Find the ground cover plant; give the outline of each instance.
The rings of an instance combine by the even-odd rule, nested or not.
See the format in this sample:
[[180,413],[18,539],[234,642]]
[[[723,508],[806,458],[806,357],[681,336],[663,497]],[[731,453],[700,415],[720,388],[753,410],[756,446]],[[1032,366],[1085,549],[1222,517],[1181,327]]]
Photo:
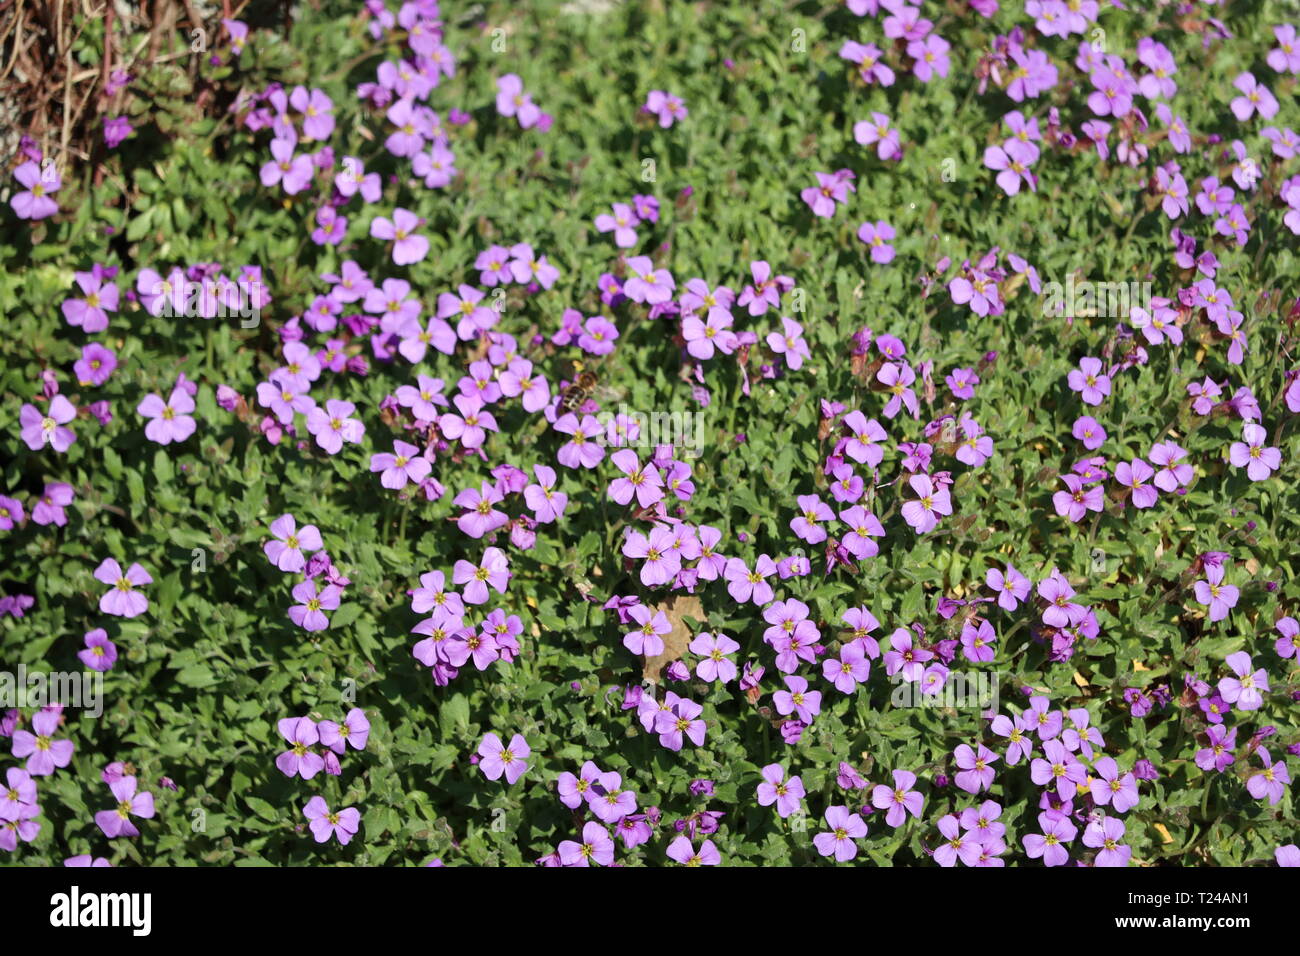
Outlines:
[[88,105],[29,96],[0,197],[0,449],[0,775],[0,852],[23,864],[1282,866],[1300,865],[1292,772],[1300,747],[1296,550],[1300,191],[1297,8],[1281,2],[708,2],[320,3],[281,16],[256,6],[184,11],[157,31],[69,7],[68,62]]

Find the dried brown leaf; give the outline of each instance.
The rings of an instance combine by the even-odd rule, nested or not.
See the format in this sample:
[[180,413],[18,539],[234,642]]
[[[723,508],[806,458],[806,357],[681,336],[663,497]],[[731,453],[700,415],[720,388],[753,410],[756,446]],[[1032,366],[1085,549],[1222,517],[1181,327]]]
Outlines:
[[643,679],[655,684],[659,683],[662,669],[672,662],[681,658],[694,636],[683,618],[688,616],[699,622],[705,621],[705,615],[699,598],[689,595],[674,595],[665,602],[651,606],[651,612],[664,612],[672,628],[671,632],[664,636],[664,649],[661,654],[644,659]]

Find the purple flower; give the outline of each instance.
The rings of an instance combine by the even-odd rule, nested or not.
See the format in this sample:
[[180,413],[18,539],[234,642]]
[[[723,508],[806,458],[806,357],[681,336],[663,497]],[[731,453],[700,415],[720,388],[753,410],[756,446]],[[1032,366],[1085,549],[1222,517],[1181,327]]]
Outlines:
[[310,748],[320,741],[318,725],[307,717],[297,718],[281,718],[278,723],[279,732],[290,745],[290,749],[281,753],[276,759],[276,767],[287,776],[291,777],[297,775],[305,779],[310,779],[324,768],[325,760]]
[[1094,866],[1105,867],[1126,867],[1131,857],[1131,848],[1121,844],[1125,831],[1125,825],[1118,817],[1109,816],[1100,821],[1093,821],[1085,828],[1082,839],[1085,846],[1100,849],[1094,860]]
[[1206,728],[1209,746],[1197,751],[1194,758],[1196,765],[1206,771],[1214,770],[1220,773],[1236,760],[1233,751],[1236,740],[1236,728],[1226,729],[1222,724],[1213,724]]
[[1099,359],[1092,357],[1085,357],[1080,360],[1079,368],[1070,372],[1067,378],[1070,389],[1082,393],[1082,400],[1089,405],[1099,405],[1111,391],[1111,378],[1102,372],[1102,364]]
[[865,683],[870,674],[870,665],[863,642],[855,641],[844,645],[841,649],[839,658],[829,659],[823,662],[823,677],[832,682],[841,693],[849,694],[855,691],[859,683]]
[[990,765],[999,758],[980,743],[977,750],[973,750],[969,745],[961,744],[954,751],[954,760],[959,769],[955,776],[955,781],[958,787],[972,794],[991,788],[995,773]]
[[799,513],[790,523],[790,528],[800,538],[811,544],[816,544],[826,540],[828,531],[819,522],[835,521],[835,513],[815,495],[804,495],[797,498]]
[[429,251],[429,239],[414,233],[422,221],[414,213],[402,208],[395,208],[392,220],[382,216],[375,217],[370,226],[370,235],[375,238],[394,241],[392,253],[393,262],[397,265],[409,265],[423,260]]
[[1162,167],[1156,169],[1156,190],[1162,197],[1162,209],[1167,217],[1172,220],[1188,213],[1188,189],[1187,184],[1182,175],[1178,173],[1171,174]]
[[721,854],[711,840],[705,839],[701,844],[699,851],[695,851],[689,838],[683,834],[675,838],[669,846],[666,852],[668,857],[685,866],[717,865],[721,863]]
[[940,516],[947,516],[953,513],[949,490],[945,487],[936,485],[930,476],[925,474],[914,474],[908,479],[908,483],[918,499],[904,501],[901,510],[902,515],[909,525],[919,534],[927,533],[937,527]]
[[508,784],[513,785],[528,768],[527,759],[531,754],[531,750],[524,737],[516,732],[512,738],[508,747],[504,745],[496,733],[489,732],[484,737],[477,751],[480,758],[479,766],[485,776],[490,780],[498,780],[504,775]]
[[464,513],[457,519],[457,527],[470,538],[479,539],[505,525],[509,520],[509,515],[493,507],[503,500],[503,495],[490,483],[484,482],[479,489],[469,488],[462,491],[452,500],[455,506],[466,509]]
[[276,137],[270,144],[272,159],[261,167],[260,178],[262,185],[268,188],[280,183],[286,194],[295,195],[308,187],[314,177],[315,171],[311,156],[307,154],[295,155],[295,143],[291,140]]
[[659,305],[671,300],[676,281],[667,269],[655,269],[652,260],[646,256],[637,256],[626,260],[629,277],[625,282],[623,292],[634,302]]
[[959,368],[953,370],[949,375],[945,377],[945,381],[954,397],[960,400],[968,400],[974,397],[974,386],[979,384],[981,380],[976,371],[970,368]]
[[902,152],[898,130],[891,128],[890,118],[883,113],[873,112],[871,120],[854,123],[853,132],[855,141],[859,144],[865,146],[875,145],[878,158],[883,161],[902,159]]
[[663,611],[653,611],[644,605],[635,605],[628,610],[629,615],[640,627],[624,635],[623,644],[634,655],[649,657],[654,657],[663,653],[664,647],[662,636],[671,633],[672,627]]
[[116,645],[108,639],[107,632],[101,628],[97,628],[84,634],[85,649],[78,652],[78,656],[85,666],[93,670],[103,672],[112,669],[118,655]]
[[52,160],[47,160],[43,166],[38,166],[36,162],[29,160],[14,169],[14,176],[25,189],[14,194],[9,201],[18,219],[37,220],[48,218],[59,211],[58,205],[50,196],[62,187],[61,176]]
[[71,761],[74,751],[74,745],[69,739],[56,740],[52,738],[59,728],[60,714],[53,709],[42,709],[33,714],[31,721],[33,733],[22,729],[15,729],[12,734],[11,750],[12,755],[19,758],[28,757],[24,770],[31,776],[47,776],[57,768],[66,767]]
[[1131,490],[1133,507],[1141,509],[1149,508],[1155,505],[1159,492],[1155,486],[1144,484],[1154,476],[1154,471],[1148,463],[1141,459],[1136,458],[1129,462],[1121,462],[1116,466],[1115,479],[1120,486]]
[[853,859],[857,854],[857,846],[855,840],[865,837],[868,831],[867,825],[857,813],[850,813],[847,806],[830,806],[825,813],[825,821],[831,830],[815,835],[813,842],[819,854],[824,857],[834,856],[837,862],[844,862]]
[[600,233],[614,232],[616,247],[621,248],[632,248],[637,242],[636,226],[640,224],[639,218],[629,205],[622,203],[615,203],[611,205],[612,213],[600,214],[594,220],[595,227]]
[[294,624],[310,632],[316,632],[326,629],[330,623],[324,612],[336,610],[340,605],[342,590],[336,585],[328,584],[318,592],[316,581],[306,580],[295,586],[291,595],[298,604],[289,607],[288,615]]
[[100,272],[100,267],[96,266],[93,272],[74,272],[74,277],[84,297],[80,299],[68,299],[63,302],[61,308],[64,316],[70,325],[81,328],[88,333],[100,332],[108,328],[109,322],[108,312],[116,312],[119,305],[119,288]]
[[997,596],[997,600],[1000,607],[1009,612],[1015,610],[1022,601],[1028,596],[1031,586],[1030,580],[1012,566],[1008,564],[1003,572],[993,567],[986,572],[985,583]]
[[664,707],[655,712],[653,729],[659,736],[659,743],[671,751],[681,751],[685,739],[689,739],[697,746],[703,746],[706,733],[706,723],[700,718],[703,708],[698,703],[682,698],[671,692],[666,692],[664,700]]
[[1036,148],[1015,138],[1009,138],[1000,146],[994,145],[986,148],[983,157],[984,166],[998,172],[996,183],[1007,195],[1014,196],[1019,192],[1022,180],[1032,191],[1036,191],[1037,178],[1029,169],[1039,153]]
[[1262,119],[1270,119],[1278,113],[1279,105],[1272,93],[1249,72],[1243,72],[1236,77],[1232,85],[1242,94],[1231,101],[1230,108],[1236,118],[1244,123],[1257,111]]
[[1236,606],[1240,593],[1238,587],[1223,584],[1225,568],[1221,565],[1207,565],[1205,569],[1206,579],[1195,582],[1194,591],[1197,602],[1210,608],[1208,616],[1211,622],[1217,622],[1227,617],[1231,609]]
[[611,482],[608,488],[609,497],[621,505],[627,505],[635,494],[640,508],[646,508],[663,499],[663,481],[658,469],[649,462],[643,467],[634,451],[625,448],[615,452],[610,456],[610,460],[624,475]]
[[130,816],[148,819],[155,815],[155,809],[153,795],[147,792],[137,792],[137,779],[133,776],[124,776],[109,784],[110,790],[118,805],[112,810],[100,811],[95,814],[95,822],[109,839],[121,836],[132,837],[139,835],[139,830],[131,821]]
[[1056,492],[1053,496],[1053,504],[1057,514],[1075,523],[1082,521],[1088,511],[1099,512],[1103,509],[1103,492],[1099,484],[1086,488],[1080,478],[1071,474],[1061,474],[1060,478],[1066,485],[1066,490]]
[[1047,810],[1039,814],[1038,820],[1041,834],[1026,834],[1022,839],[1027,855],[1032,859],[1042,858],[1046,866],[1060,866],[1068,862],[1069,858],[1065,845],[1072,841],[1078,833],[1077,828],[1065,814],[1052,810]]
[[752,602],[761,607],[771,602],[775,592],[765,579],[778,571],[776,565],[768,555],[764,554],[759,556],[752,570],[741,559],[735,558],[727,559],[724,572],[729,594],[736,603]]
[[851,181],[856,176],[850,170],[843,169],[835,173],[816,172],[818,186],[805,188],[801,193],[801,197],[810,207],[814,215],[825,218],[832,218],[838,203],[847,203],[849,192],[856,191]]
[[392,489],[404,488],[408,481],[419,483],[432,471],[432,464],[420,454],[420,449],[397,439],[394,443],[395,454],[379,453],[371,456],[370,472],[381,472],[381,486]]
[[569,840],[563,841],[556,847],[561,866],[570,867],[589,867],[593,862],[602,866],[611,866],[614,862],[615,844],[607,829],[596,821],[589,821],[583,827],[581,843]]
[[808,690],[808,680],[792,674],[783,678],[788,689],[775,691],[773,695],[773,703],[778,713],[784,717],[794,713],[803,724],[810,725],[820,712],[821,692]]
[[758,802],[760,806],[769,806],[775,803],[778,815],[785,819],[800,809],[800,802],[805,795],[805,789],[799,776],[792,776],[787,779],[785,769],[779,764],[771,764],[764,767],[761,772],[762,780],[757,789]]
[[368,741],[371,726],[362,709],[353,707],[340,724],[324,719],[318,725],[320,743],[328,747],[336,754],[343,755],[349,744],[356,750],[364,750]]
[[72,367],[79,384],[83,386],[102,386],[116,369],[118,363],[114,352],[99,343],[90,343],[83,347],[81,357]]
[[153,579],[139,563],[133,563],[124,574],[117,561],[110,558],[104,560],[94,572],[94,577],[102,583],[110,585],[111,589],[100,598],[99,607],[103,613],[130,618],[143,614],[148,608],[148,600],[144,595],[133,589],[153,583]]
[[671,127],[675,121],[684,119],[690,114],[680,97],[658,90],[652,90],[648,93],[646,102],[642,107],[643,112],[657,116],[659,126],[666,129]]
[[1218,690],[1223,699],[1243,712],[1257,710],[1263,705],[1263,693],[1270,690],[1267,674],[1262,667],[1251,672],[1253,665],[1249,654],[1243,650],[1227,656],[1226,661],[1236,677],[1225,677],[1219,681]]
[[359,420],[350,417],[355,410],[353,403],[329,398],[323,408],[315,405],[307,414],[307,427],[319,446],[329,454],[337,454],[341,449],[344,442],[359,443],[366,432],[364,426]]
[[871,802],[876,809],[886,810],[886,823],[895,828],[901,826],[909,812],[916,818],[920,818],[924,802],[924,796],[913,789],[917,779],[913,772],[902,770],[893,770],[894,787],[881,784],[873,788]]
[[902,673],[903,680],[910,683],[920,681],[924,672],[924,663],[933,659],[934,655],[931,651],[913,645],[913,631],[900,627],[893,632],[890,639],[891,650],[885,652],[883,658],[887,676],[893,677],[897,673]]
[[1091,781],[1090,787],[1094,801],[1101,806],[1110,805],[1116,813],[1126,813],[1138,804],[1139,798],[1137,783],[1132,772],[1120,775],[1116,762],[1110,756],[1103,756],[1096,761],[1093,768],[1097,775]]
[[1251,422],[1245,422],[1242,427],[1242,441],[1232,443],[1229,450],[1229,459],[1232,465],[1237,468],[1245,467],[1251,481],[1264,481],[1281,466],[1281,457],[1279,448],[1266,446],[1267,433],[1261,425]]
[[950,813],[939,819],[937,826],[944,840],[934,851],[934,861],[942,867],[954,867],[959,859],[965,866],[975,866],[985,846],[969,834],[962,832],[959,816]]
[[64,426],[76,417],[76,409],[62,394],[56,394],[50,400],[49,407],[44,414],[31,404],[24,404],[20,411],[21,436],[30,449],[39,452],[47,443],[58,453],[66,452],[76,438],[72,430]]
[[1079,785],[1084,783],[1087,777],[1087,769],[1073,754],[1069,753],[1061,742],[1053,739],[1045,741],[1043,745],[1045,758],[1034,758],[1031,762],[1031,780],[1040,787],[1052,783],[1061,799],[1067,801],[1072,800]]
[[510,576],[508,558],[499,548],[490,547],[485,550],[481,563],[477,567],[466,560],[458,560],[453,569],[453,582],[458,585],[464,585],[463,598],[465,602],[476,605],[483,604],[488,600],[490,587],[500,593],[505,593]]
[[784,356],[787,366],[792,370],[800,370],[805,359],[810,357],[809,347],[803,337],[803,326],[788,317],[782,317],[783,332],[770,332],[766,338],[768,346],[777,354]]
[[340,845],[346,846],[358,830],[361,820],[360,813],[356,808],[350,807],[334,812],[330,811],[323,797],[317,795],[312,797],[304,807],[304,815],[309,822],[309,828],[317,843],[326,843],[332,836],[336,837]]
[[186,390],[176,387],[165,404],[159,395],[152,393],[146,396],[137,407],[137,413],[150,420],[145,429],[145,434],[148,439],[160,444],[183,441],[196,431],[196,420],[189,414],[195,410],[195,402]]
[[696,674],[701,680],[726,684],[736,679],[738,672],[735,662],[727,656],[733,654],[740,649],[740,645],[723,633],[713,634],[702,632],[694,638],[689,646],[691,652],[703,658],[696,666]]
[[301,530],[297,530],[294,515],[284,514],[270,525],[270,531],[276,540],[266,542],[263,547],[268,558],[282,571],[294,573],[301,572],[306,565],[305,552],[314,552],[323,548],[323,542],[316,525],[305,525]]

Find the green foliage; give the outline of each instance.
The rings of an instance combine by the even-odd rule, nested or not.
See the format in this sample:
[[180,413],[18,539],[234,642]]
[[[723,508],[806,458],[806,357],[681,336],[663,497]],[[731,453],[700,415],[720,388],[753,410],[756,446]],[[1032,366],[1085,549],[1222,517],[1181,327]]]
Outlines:
[[[160,66],[141,77],[132,119],[140,128],[102,168],[66,173],[59,218],[0,225],[0,293],[7,325],[0,347],[1,492],[31,499],[50,480],[76,488],[66,528],[28,526],[3,535],[0,591],[37,596],[25,618],[0,620],[0,655],[6,668],[76,670],[84,632],[104,626],[121,651],[98,720],[70,711],[63,731],[78,748],[71,766],[41,780],[42,831],[11,858],[46,865],[86,851],[122,864],[522,864],[577,836],[573,815],[555,799],[554,778],[593,759],[671,821],[704,809],[726,811],[714,841],[730,865],[807,864],[827,805],[868,802],[836,787],[841,760],[879,784],[896,768],[920,774],[926,814],[896,831],[874,816],[858,863],[925,863],[939,838],[932,821],[973,801],[933,782],[960,743],[998,745],[976,710],[895,707],[880,665],[866,688],[846,697],[815,676],[824,710],[798,744],[786,745],[767,705],[780,682],[753,606],[737,607],[719,582],[700,587],[704,630],[726,632],[768,670],[757,706],[734,686],[671,685],[705,707],[707,743],[670,754],[621,705],[621,688],[642,678],[606,597],[634,593],[652,603],[617,548],[630,515],[604,495],[613,468],[560,473],[570,511],[526,552],[510,549],[513,578],[499,605],[525,620],[520,659],[437,686],[414,658],[408,595],[419,575],[483,553],[452,524],[452,496],[488,477],[489,465],[471,458],[435,466],[449,494],[435,503],[382,490],[368,460],[403,434],[380,419],[379,402],[416,373],[403,359],[362,376],[326,374],[313,395],[356,402],[367,439],[329,458],[308,442],[273,445],[215,403],[219,383],[247,397],[279,362],[277,329],[327,289],[317,277],[354,258],[374,276],[408,278],[430,316],[438,293],[477,283],[474,257],[491,243],[529,242],[562,270],[555,290],[510,300],[500,327],[520,340],[554,333],[564,308],[602,312],[596,283],[618,254],[591,219],[637,192],[657,195],[664,215],[637,246],[676,276],[741,287],[755,258],[796,279],[812,358],[802,370],[762,379],[755,348],[748,395],[734,359],[707,366],[708,408],[696,406],[667,323],[632,305],[616,311],[620,347],[600,368],[605,407],[702,412],[707,427],[686,520],[720,528],[728,556],[790,555],[796,494],[828,495],[818,403],[827,398],[879,417],[882,399],[852,373],[848,338],[862,326],[901,337],[912,361],[932,360],[939,393],[925,421],[946,411],[943,374],[997,353],[968,409],[995,440],[995,456],[980,470],[954,466],[954,517],[920,538],[897,516],[898,489],[881,489],[874,508],[888,529],[878,557],[828,575],[814,550],[812,575],[780,581],[776,595],[806,601],[833,655],[846,608],[865,604],[889,631],[920,621],[933,641],[956,633],[933,613],[939,596],[977,597],[986,569],[1009,561],[1036,582],[1057,566],[1097,613],[1102,633],[1061,664],[1029,637],[1032,613],[994,613],[1003,713],[1030,687],[1060,707],[1086,708],[1122,768],[1148,758],[1160,771],[1126,821],[1135,862],[1231,865],[1262,861],[1297,832],[1294,794],[1271,808],[1244,791],[1245,756],[1225,775],[1206,775],[1192,761],[1205,720],[1178,699],[1188,672],[1217,682],[1226,654],[1246,648],[1274,683],[1264,710],[1240,717],[1240,744],[1262,726],[1276,727],[1271,752],[1297,740],[1296,667],[1272,653],[1273,619],[1295,608],[1298,440],[1279,397],[1288,367],[1279,301],[1295,294],[1296,240],[1262,203],[1247,247],[1215,243],[1220,277],[1245,313],[1250,349],[1238,368],[1207,334],[1151,350],[1148,366],[1119,374],[1103,408],[1083,409],[1064,383],[1081,356],[1102,354],[1113,320],[1043,318],[1040,297],[1013,280],[1006,315],[984,319],[917,285],[941,256],[976,260],[993,246],[1027,257],[1044,279],[1152,280],[1159,296],[1189,282],[1172,264],[1167,221],[1144,193],[1148,174],[1081,151],[1039,163],[1039,191],[1006,198],[980,160],[1010,102],[996,88],[978,96],[971,71],[994,30],[980,18],[938,16],[955,58],[950,79],[863,88],[836,53],[844,38],[880,39],[873,26],[831,3],[619,4],[601,14],[567,12],[552,1],[488,4],[482,17],[447,25],[458,68],[430,99],[442,117],[455,106],[474,118],[450,133],[460,175],[449,190],[425,190],[382,148],[387,127],[353,92],[400,43],[371,41],[348,3],[307,10],[288,38],[256,32],[238,65],[202,63],[196,90]],[[405,180],[372,208],[351,202],[343,245],[319,248],[308,239],[320,195],[260,186],[268,134],[252,135],[223,107],[273,81],[322,87],[337,106],[333,151]],[[140,269],[208,262],[262,267],[274,299],[256,329],[228,320],[156,318],[127,302],[102,337],[121,364],[104,388],[80,388],[70,370],[88,337],[59,314],[77,269],[118,264],[124,289]],[[1178,106],[1193,132],[1239,134],[1257,159],[1268,144],[1228,114],[1232,77],[1262,61],[1280,5],[1233,3],[1224,15],[1238,40],[1213,49],[1141,9],[1102,14],[1112,48],[1127,51],[1154,29],[1180,63]],[[1057,475],[1082,456],[1069,425],[1084,412],[1104,422],[1112,466],[1168,436],[1188,449],[1197,473],[1188,493],[1070,525],[1052,510]],[[332,561],[352,580],[327,631],[308,635],[287,619],[292,582],[261,553],[270,522],[285,512],[319,526]],[[1253,483],[1224,460],[1239,423],[1190,413],[1185,386],[1208,376],[1253,388],[1284,465],[1268,482]],[[352,694],[374,725],[368,748],[343,757],[341,777],[285,778],[275,767],[282,716],[340,720]],[[102,428],[83,415],[68,454],[30,451],[18,437],[18,415],[48,369],[75,405],[108,400],[114,419]],[[160,811],[136,839],[104,840],[92,816],[113,803],[98,774],[112,760],[131,761]],[[167,393],[180,372],[199,384],[196,436],[165,448],[147,441],[135,406],[149,392]],[[507,401],[486,450],[492,463],[554,464],[557,437]],[[94,568],[108,556],[151,572],[149,613],[130,621],[101,615]],[[1185,573],[1199,553],[1228,550],[1241,600],[1227,620],[1210,625]],[[525,733],[534,755],[520,785],[488,782],[470,759],[486,732]],[[401,270],[367,230],[396,205],[415,210],[432,245],[426,260]],[[774,761],[801,775],[808,791],[807,833],[754,801],[760,767]],[[1007,807],[1009,857],[1023,862],[1019,838],[1035,828],[1038,795],[1025,770],[999,764],[993,796]],[[364,814],[359,837],[347,848],[311,841],[301,807],[315,794]],[[545,135],[495,115],[493,78],[514,71],[556,122]],[[858,172],[848,211],[815,220],[797,196],[819,169]],[[854,144],[852,125],[877,109],[891,115],[907,150],[898,165]],[[656,87],[683,96],[691,116],[666,131],[635,113]],[[855,236],[858,223],[880,219],[898,229],[897,259],[878,267]],[[1131,718],[1123,689],[1168,683],[1175,701],[1144,719]],[[1064,84],[1032,105],[1040,120],[1057,103],[1077,129],[1083,101]],[[464,345],[455,357],[432,352],[418,370],[454,384],[464,371]],[[553,387],[578,350],[533,350]],[[647,845],[618,856],[631,864],[664,863],[665,828]],[[903,416],[885,423],[892,441],[921,441],[920,423]],[[1278,126],[1298,126],[1292,80],[1283,81]],[[738,326],[766,336],[778,320],[737,311]],[[1183,159],[1188,183],[1219,172],[1196,154]],[[1039,39],[1066,76],[1073,46]],[[691,796],[694,778],[714,780],[714,797]],[[791,51],[794,29],[806,30],[806,52]],[[899,471],[891,448],[882,477]]]

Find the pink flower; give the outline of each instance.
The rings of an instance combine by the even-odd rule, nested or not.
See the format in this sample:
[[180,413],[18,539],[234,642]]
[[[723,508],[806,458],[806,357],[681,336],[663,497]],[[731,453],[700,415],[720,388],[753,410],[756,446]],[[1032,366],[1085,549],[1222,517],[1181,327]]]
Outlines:
[[336,610],[340,605],[342,590],[336,585],[328,584],[318,592],[316,582],[312,580],[304,580],[293,588],[292,597],[299,603],[288,608],[288,615],[294,624],[309,632],[319,632],[329,627],[329,621],[324,612]]
[[825,821],[831,830],[816,835],[813,841],[818,853],[824,857],[834,856],[837,862],[844,862],[853,859],[857,854],[857,846],[855,840],[865,837],[869,829],[858,814],[849,812],[846,806],[829,806],[825,813]]
[[148,599],[133,588],[153,584],[153,579],[139,563],[133,563],[124,575],[118,562],[110,558],[104,560],[94,572],[94,577],[102,583],[112,586],[100,599],[99,608],[103,613],[130,618],[143,614],[148,608]]
[[291,745],[290,749],[279,754],[275,762],[277,768],[288,777],[299,776],[305,780],[310,779],[325,768],[325,762],[321,755],[310,749],[319,742],[319,732],[317,724],[307,717],[296,718],[288,717],[279,720],[277,727],[282,737]]
[[38,220],[54,215],[59,209],[58,205],[50,196],[62,187],[60,174],[53,162],[49,161],[42,167],[30,160],[14,169],[14,178],[27,189],[11,196],[10,204],[19,219]]
[[714,843],[708,839],[704,839],[698,852],[695,851],[690,839],[683,834],[676,837],[666,850],[666,855],[676,862],[689,867],[695,867],[703,865],[719,865],[723,858]]
[[1280,451],[1277,447],[1265,446],[1267,434],[1264,428],[1257,423],[1247,422],[1242,427],[1242,441],[1232,443],[1229,450],[1229,459],[1232,465],[1237,468],[1245,467],[1250,481],[1263,481],[1282,465]]
[[316,525],[308,524],[298,532],[293,514],[284,514],[270,525],[270,530],[275,539],[264,544],[264,551],[269,559],[282,571],[294,573],[302,571],[306,565],[306,558],[304,552],[314,552],[323,548],[323,541]]
[[31,404],[24,404],[20,411],[21,436],[30,449],[39,452],[47,443],[58,453],[66,452],[76,438],[75,433],[65,425],[76,417],[76,409],[63,395],[59,394],[51,398],[47,411],[43,413]]
[[773,332],[767,336],[768,346],[776,353],[784,356],[787,366],[793,371],[801,368],[805,359],[810,357],[809,347],[803,337],[803,327],[792,319],[782,316],[783,333]]
[[485,776],[490,780],[498,780],[504,775],[508,784],[513,785],[528,768],[527,759],[531,754],[531,750],[524,737],[516,732],[507,748],[496,733],[489,732],[484,737],[477,751],[480,758],[479,766]]
[[1071,390],[1082,393],[1081,397],[1086,405],[1100,405],[1104,398],[1111,393],[1111,378],[1102,371],[1102,361],[1094,357],[1085,357],[1080,360],[1079,368],[1070,372],[1066,378]]
[[392,253],[393,262],[397,265],[409,265],[423,260],[429,251],[429,240],[425,237],[415,234],[415,230],[422,222],[414,213],[402,208],[395,208],[392,220],[379,215],[371,222],[370,235],[375,238],[394,241]]
[[47,776],[57,768],[67,767],[74,753],[74,744],[69,740],[52,740],[59,727],[60,716],[55,710],[41,709],[34,714],[31,720],[33,733],[22,729],[15,729],[12,735],[12,755],[19,758],[27,757],[26,772],[32,776]]
[[918,499],[905,501],[901,509],[902,516],[918,534],[925,533],[936,528],[940,516],[952,515],[952,508],[950,496],[946,487],[937,487],[929,475],[919,473],[911,476],[908,481],[914,493],[918,495]]
[[151,793],[137,791],[137,778],[133,776],[124,776],[109,784],[110,790],[118,805],[112,810],[99,811],[95,815],[95,821],[105,835],[112,839],[120,836],[133,837],[139,835],[139,831],[129,818],[133,815],[147,820],[155,815],[154,799]]
[[1249,72],[1243,72],[1234,80],[1233,85],[1242,95],[1232,100],[1230,106],[1231,110],[1238,120],[1243,122],[1247,120],[1257,111],[1262,119],[1270,119],[1276,115],[1280,107],[1272,93]]
[[680,97],[658,90],[651,90],[648,95],[646,102],[641,109],[645,112],[657,116],[660,128],[670,128],[676,121],[686,118],[689,112]]
[[196,407],[193,397],[183,388],[175,387],[166,403],[157,393],[148,394],[138,405],[137,413],[150,420],[145,427],[145,435],[149,440],[163,445],[183,441],[192,435],[196,429],[196,421],[190,414]]
[[317,843],[326,843],[332,835],[336,837],[340,845],[346,846],[358,830],[361,820],[359,811],[352,806],[332,813],[323,797],[316,795],[310,799],[304,808],[304,815],[309,822],[309,828]]
[[421,449],[397,439],[394,443],[394,454],[380,453],[372,455],[370,463],[371,472],[382,472],[381,483],[383,487],[396,490],[405,487],[408,481],[418,483],[428,476],[432,469],[431,463],[419,453]]
[[600,214],[594,220],[595,227],[600,233],[614,232],[616,246],[623,249],[633,247],[637,242],[636,226],[640,224],[640,220],[630,206],[624,203],[615,203],[611,205],[612,213]]
[[1053,496],[1053,504],[1057,514],[1075,523],[1082,521],[1087,511],[1100,512],[1103,506],[1103,492],[1099,483],[1085,488],[1082,480],[1074,474],[1063,474],[1059,476],[1066,485],[1066,490],[1056,492]]
[[1227,656],[1226,662],[1236,676],[1222,678],[1218,684],[1219,693],[1226,702],[1235,705],[1238,710],[1245,711],[1259,710],[1263,703],[1263,693],[1270,689],[1266,672],[1261,668],[1252,671],[1252,662],[1249,654],[1243,650]]
[[895,256],[895,249],[890,243],[896,238],[896,232],[891,225],[882,220],[874,223],[866,222],[862,223],[857,233],[857,237],[870,248],[870,256],[873,262],[880,264],[888,264]]
[[1222,584],[1226,571],[1222,564],[1207,564],[1205,568],[1206,578],[1195,583],[1193,590],[1198,603],[1210,608],[1208,617],[1211,622],[1217,622],[1227,617],[1231,609],[1236,605],[1240,593],[1238,587]]
[[644,605],[636,605],[628,609],[628,614],[640,627],[624,635],[623,644],[633,655],[652,657],[662,654],[665,646],[661,636],[671,633],[672,627],[663,611],[655,612]]
[[736,679],[738,673],[737,664],[727,656],[740,650],[740,645],[724,634],[703,632],[694,638],[689,646],[691,652],[703,658],[696,666],[696,676],[701,680],[726,684]]

